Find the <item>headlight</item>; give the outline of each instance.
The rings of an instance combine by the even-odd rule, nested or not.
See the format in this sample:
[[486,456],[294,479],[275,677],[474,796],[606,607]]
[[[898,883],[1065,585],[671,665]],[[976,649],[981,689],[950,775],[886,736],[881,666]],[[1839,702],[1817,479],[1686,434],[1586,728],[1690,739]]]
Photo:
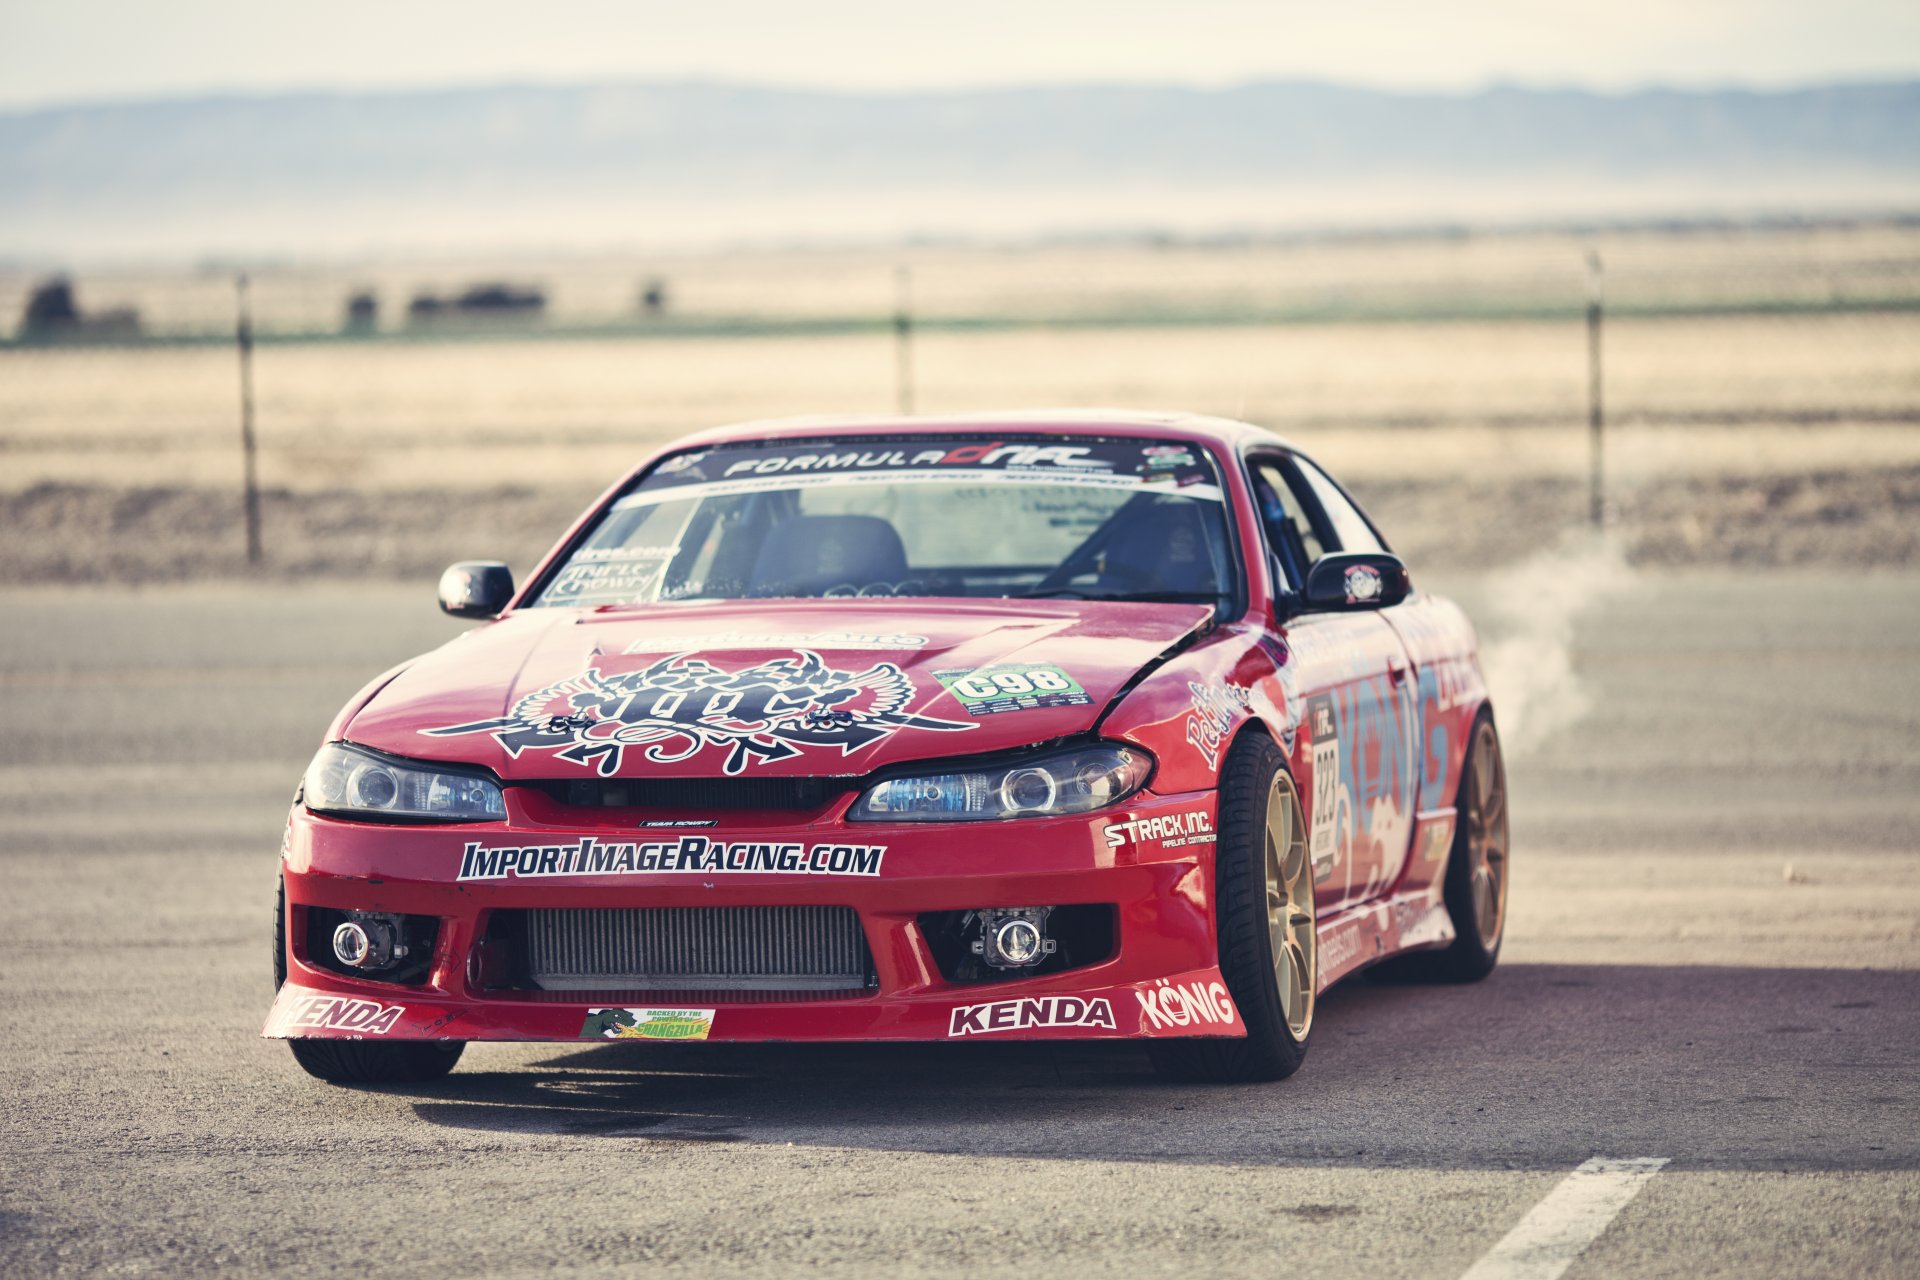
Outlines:
[[303,780],[303,799],[309,809],[334,813],[448,821],[485,821],[506,818],[503,791],[494,781],[468,772],[448,772],[427,762],[408,762],[341,743],[330,743],[322,747],[308,767]]
[[855,821],[923,821],[990,820],[1084,813],[1119,802],[1143,787],[1152,771],[1151,757],[1139,749],[1110,745],[1097,745],[977,770],[932,773],[885,780],[862,792],[847,815]]

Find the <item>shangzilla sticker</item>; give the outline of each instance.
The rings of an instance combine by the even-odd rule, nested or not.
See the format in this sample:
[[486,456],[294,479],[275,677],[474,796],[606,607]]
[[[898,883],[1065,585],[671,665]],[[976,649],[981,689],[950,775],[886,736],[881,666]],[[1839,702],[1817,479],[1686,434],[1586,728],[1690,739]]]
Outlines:
[[634,1039],[670,1040],[708,1040],[716,1010],[710,1009],[589,1008],[580,1033],[581,1038],[613,1040]]
[[672,654],[635,671],[610,673],[594,668],[520,698],[506,716],[421,731],[430,737],[488,733],[515,759],[528,750],[553,751],[556,758],[610,776],[619,772],[626,748],[641,748],[649,764],[685,761],[707,746],[726,749],[725,773],[739,775],[752,764],[795,757],[808,749],[836,749],[844,756],[902,730],[965,731],[977,726],[908,712],[917,688],[898,665],[885,661],[856,672],[829,667],[816,652],[803,651],[729,671],[693,653]]
[[1115,1030],[1115,1022],[1110,1002],[1106,998],[1036,997],[957,1007],[951,1011],[949,1037],[1053,1027],[1092,1027]]

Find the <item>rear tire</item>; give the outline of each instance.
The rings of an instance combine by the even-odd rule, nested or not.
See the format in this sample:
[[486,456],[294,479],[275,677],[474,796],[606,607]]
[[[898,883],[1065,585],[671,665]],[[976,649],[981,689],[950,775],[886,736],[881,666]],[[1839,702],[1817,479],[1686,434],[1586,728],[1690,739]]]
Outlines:
[[1383,981],[1466,983],[1482,980],[1495,968],[1503,940],[1509,877],[1509,843],[1506,778],[1502,753],[1490,713],[1483,710],[1473,725],[1456,801],[1456,826],[1444,883],[1445,903],[1457,937],[1445,950],[1407,954],[1378,967],[1373,974]]
[[[418,1083],[442,1078],[454,1069],[465,1048],[465,1041],[403,1041],[388,1043],[307,1038],[286,1040],[297,1063],[310,1075],[332,1083],[357,1084]],[[273,964],[276,991],[286,983],[285,887],[283,879],[277,889],[274,915]]]
[[1279,1080],[1296,1072],[1305,1059],[1318,977],[1312,877],[1299,798],[1279,747],[1262,734],[1247,734],[1234,743],[1221,774],[1216,869],[1217,926],[1220,968],[1248,1034],[1245,1039],[1176,1039],[1148,1041],[1150,1059],[1160,1076],[1175,1081],[1232,1082]]

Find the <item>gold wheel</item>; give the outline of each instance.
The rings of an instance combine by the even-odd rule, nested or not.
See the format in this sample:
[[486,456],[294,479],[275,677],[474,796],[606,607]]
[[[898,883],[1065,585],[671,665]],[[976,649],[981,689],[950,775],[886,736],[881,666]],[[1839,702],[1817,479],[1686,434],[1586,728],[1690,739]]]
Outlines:
[[1471,900],[1481,947],[1491,951],[1501,937],[1508,889],[1508,821],[1504,764],[1491,723],[1482,722],[1475,733],[1470,757],[1471,783],[1462,820],[1465,824]]
[[1317,952],[1312,879],[1298,797],[1289,778],[1281,772],[1274,777],[1267,799],[1265,830],[1265,881],[1269,939],[1275,981],[1287,1027],[1296,1041],[1304,1040],[1311,1025],[1317,977]]

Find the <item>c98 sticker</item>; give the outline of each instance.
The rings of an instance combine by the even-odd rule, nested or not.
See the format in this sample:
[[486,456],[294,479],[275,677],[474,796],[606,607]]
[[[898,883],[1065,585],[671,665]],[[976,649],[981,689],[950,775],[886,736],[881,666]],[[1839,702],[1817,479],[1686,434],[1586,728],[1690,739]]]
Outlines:
[[1092,700],[1082,686],[1060,667],[1052,664],[1021,664],[1010,666],[936,672],[937,677],[968,713],[976,716],[1008,711],[1088,704]]

